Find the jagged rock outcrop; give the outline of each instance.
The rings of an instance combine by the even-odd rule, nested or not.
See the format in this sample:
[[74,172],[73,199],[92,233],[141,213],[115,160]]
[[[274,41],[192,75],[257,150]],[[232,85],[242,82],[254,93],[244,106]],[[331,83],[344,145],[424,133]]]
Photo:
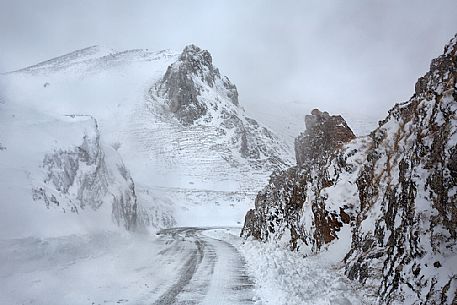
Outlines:
[[[326,197],[320,192],[325,188],[333,184],[329,170],[326,166],[327,162],[338,153],[343,144],[356,137],[341,116],[331,116],[316,109],[311,114],[305,117],[306,131],[296,139],[295,146],[297,165],[287,170],[274,173],[270,178],[269,185],[257,195],[255,209],[248,212],[242,235],[251,235],[261,240],[276,239],[289,239],[291,248],[296,249],[299,245],[299,240],[314,250],[319,250],[323,244],[327,243],[336,238],[336,232],[340,230],[344,223],[349,223],[349,217],[344,207],[337,209],[326,205]],[[304,210],[310,218],[307,226],[302,224]]]
[[311,115],[305,115],[305,123],[306,131],[296,138],[295,143],[295,154],[298,167],[310,166],[316,162],[324,161],[333,153],[344,144],[355,138],[355,136],[351,129],[348,127],[344,119],[340,116],[335,115],[331,116],[326,112],[322,112],[315,108],[311,113]]
[[95,118],[88,117],[93,123],[93,128],[85,133],[82,139],[82,143],[72,149],[61,149],[48,154],[44,158],[42,166],[45,172],[45,176],[39,186],[35,186],[33,190],[33,200],[44,202],[47,208],[60,208],[64,212],[71,212],[78,213],[82,210],[88,208],[97,210],[104,204],[112,203],[112,218],[115,223],[129,230],[133,230],[137,228],[138,207],[134,184],[128,171],[115,151],[108,147],[103,147],[100,141],[100,135]]
[[[457,36],[445,47],[444,54],[432,61],[429,72],[416,83],[414,95],[408,102],[396,105],[389,114],[368,137],[355,139],[346,144],[338,143],[339,137],[335,136],[336,140],[323,141],[322,133],[309,133],[297,139],[296,148],[298,165],[282,173],[273,175],[268,186],[257,196],[255,209],[248,213],[242,234],[263,240],[278,240],[290,243],[292,249],[308,248],[312,251],[323,251],[329,246],[343,254],[346,274],[349,278],[360,282],[370,291],[379,304],[457,304],[457,190],[456,167],[457,135]],[[308,116],[307,128],[315,126],[313,118]],[[322,148],[332,142],[336,150]]]
[[208,105],[198,97],[204,94],[206,86],[225,93],[226,97],[235,105],[238,105],[238,93],[235,85],[231,83],[227,77],[221,77],[218,69],[213,66],[211,54],[206,50],[203,50],[193,44],[185,47],[177,62],[169,66],[163,78],[155,87],[159,96],[165,98],[170,111],[176,115],[180,122],[187,125],[193,123],[200,118],[206,115],[208,111]]
[[239,162],[239,157],[250,160],[250,165],[257,169],[264,167],[279,168],[288,163],[289,156],[285,156],[283,152],[288,150],[271,131],[246,115],[238,100],[238,92],[236,86],[226,77],[222,75],[212,62],[212,58],[209,52],[194,45],[188,45],[183,51],[176,62],[169,66],[165,74],[149,91],[151,99],[156,103],[160,104],[178,120],[180,124],[189,129],[197,127],[208,129],[214,129],[218,136],[212,148],[221,151],[227,161],[235,168]]

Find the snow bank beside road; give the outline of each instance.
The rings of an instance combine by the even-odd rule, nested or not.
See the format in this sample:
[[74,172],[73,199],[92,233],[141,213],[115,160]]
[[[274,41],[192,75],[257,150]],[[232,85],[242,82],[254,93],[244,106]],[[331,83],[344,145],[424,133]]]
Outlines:
[[255,291],[258,299],[256,304],[287,305],[293,304],[310,305],[352,305],[371,304],[373,300],[368,300],[343,274],[334,263],[336,259],[329,255],[314,255],[303,258],[303,253],[289,251],[271,243],[266,243],[250,240],[244,241],[238,237],[239,228],[205,231],[204,234],[230,242],[237,247],[245,258],[249,272],[255,279]]

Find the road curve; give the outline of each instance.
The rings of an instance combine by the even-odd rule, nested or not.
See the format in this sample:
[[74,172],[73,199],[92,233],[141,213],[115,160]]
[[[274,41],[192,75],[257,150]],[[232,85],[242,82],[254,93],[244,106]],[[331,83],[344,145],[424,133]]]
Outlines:
[[236,248],[226,241],[213,238],[204,234],[204,230],[213,230],[206,228],[200,228],[184,227],[161,230],[158,234],[160,239],[166,246],[159,254],[158,259],[176,266],[174,275],[170,275],[174,280],[169,283],[165,283],[161,295],[151,304],[156,305],[187,304],[220,305],[254,304],[253,282],[246,272],[245,261]]

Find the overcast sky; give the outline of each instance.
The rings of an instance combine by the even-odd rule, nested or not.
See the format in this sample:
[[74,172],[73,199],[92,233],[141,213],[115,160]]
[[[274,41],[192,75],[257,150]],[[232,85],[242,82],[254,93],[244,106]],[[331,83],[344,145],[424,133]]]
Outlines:
[[247,1],[63,1],[44,1],[0,0],[0,71],[10,71],[78,49],[97,44],[120,50],[137,48],[162,49],[182,49],[186,44],[194,43],[211,52],[216,66],[238,86],[241,103],[249,106],[270,103],[296,102],[310,104],[336,111],[358,111],[377,115],[384,112],[396,102],[407,100],[412,94],[416,79],[427,71],[431,59],[442,53],[443,46],[457,31],[457,1]]

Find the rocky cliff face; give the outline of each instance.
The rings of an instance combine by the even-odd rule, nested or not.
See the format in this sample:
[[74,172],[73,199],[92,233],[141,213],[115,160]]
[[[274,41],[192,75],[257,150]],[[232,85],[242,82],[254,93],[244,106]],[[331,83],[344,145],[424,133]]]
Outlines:
[[78,213],[83,209],[98,210],[103,204],[112,203],[112,217],[114,222],[128,230],[135,230],[138,226],[137,220],[138,214],[134,183],[122,161],[115,151],[108,147],[103,147],[100,141],[100,136],[96,120],[90,117],[86,117],[94,122],[91,129],[86,131],[82,138],[82,143],[72,149],[59,150],[46,154],[43,161],[42,167],[45,174],[41,182],[33,188],[33,199],[44,203],[47,208],[60,208],[64,212]]
[[414,96],[406,103],[396,106],[390,111],[388,116],[371,135],[371,145],[366,154],[366,160],[358,175],[357,182],[360,208],[354,228],[351,251],[347,255],[347,276],[375,288],[384,299],[398,299],[405,302],[409,299],[418,299],[430,304],[455,304],[457,300],[457,271],[456,266],[457,242],[457,181],[454,167],[457,144],[457,92],[456,88],[457,70],[457,36],[446,47],[443,55],[432,61],[429,72],[418,80]]
[[457,137],[457,35],[446,47],[443,55],[432,61],[430,72],[417,81],[415,93],[408,102],[396,105],[389,114],[367,138],[354,139],[343,124],[337,124],[339,131],[332,131],[332,136],[322,136],[332,129],[324,126],[330,123],[316,124],[323,115],[307,117],[307,131],[296,140],[297,166],[271,177],[270,184],[257,196],[255,209],[248,212],[242,234],[264,240],[276,240],[288,242],[292,249],[305,248],[313,252],[324,251],[330,246],[339,250],[344,257],[346,276],[358,281],[370,290],[380,304],[457,304],[457,178],[456,165]]

